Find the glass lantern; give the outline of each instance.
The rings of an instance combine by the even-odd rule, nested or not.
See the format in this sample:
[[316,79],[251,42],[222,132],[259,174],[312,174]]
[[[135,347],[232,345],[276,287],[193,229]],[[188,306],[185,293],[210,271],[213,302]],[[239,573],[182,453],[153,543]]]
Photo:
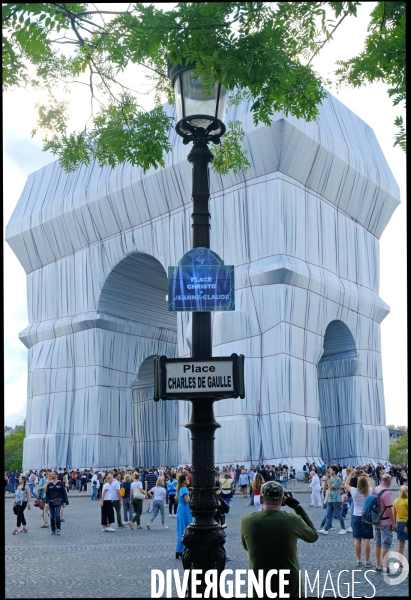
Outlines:
[[223,120],[226,110],[228,95],[228,90],[218,82],[214,83],[208,96],[204,89],[204,79],[202,75],[196,79],[193,72],[194,64],[175,66],[169,64],[169,75],[174,89],[178,122],[176,126],[177,132],[183,136],[191,135],[193,128],[208,131],[211,135],[220,137],[225,131]]

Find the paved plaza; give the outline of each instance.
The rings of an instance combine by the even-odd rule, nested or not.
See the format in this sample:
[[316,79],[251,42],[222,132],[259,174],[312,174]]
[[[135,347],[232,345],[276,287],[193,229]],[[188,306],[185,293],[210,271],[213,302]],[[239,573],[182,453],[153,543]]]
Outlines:
[[[163,570],[179,569],[182,575],[182,562],[175,559],[176,533],[176,519],[166,516],[167,531],[161,529],[160,515],[155,519],[151,532],[146,527],[149,517],[147,513],[142,514],[143,530],[118,529],[113,533],[102,533],[100,523],[100,503],[91,501],[89,493],[70,493],[61,536],[50,536],[51,529],[42,529],[41,511],[36,507],[26,512],[28,533],[13,536],[15,517],[12,511],[13,497],[7,493],[5,504],[5,539],[6,563],[5,582],[6,598],[122,598],[151,597],[151,569]],[[365,569],[356,570],[352,535],[338,536],[339,524],[335,521],[335,529],[326,536],[320,536],[315,544],[299,543],[300,566],[313,582],[319,569],[319,597],[373,597],[374,590],[364,577]],[[226,569],[248,569],[248,555],[240,544],[239,527],[241,516],[256,510],[237,493],[233,499],[226,532],[227,536],[226,549],[228,558]],[[399,585],[388,585],[381,576],[369,571],[367,577],[375,588],[375,597],[408,597],[408,577]],[[311,494],[299,492],[304,486],[299,485],[294,494],[307,510],[315,525],[319,526],[324,513],[324,509],[308,507]],[[312,592],[306,590],[307,597],[318,597],[317,588]],[[354,595],[352,589],[352,579],[361,582],[355,584]],[[339,578],[339,592],[337,586],[338,574],[346,570]],[[397,551],[396,539],[391,550]],[[393,583],[396,575],[387,578]],[[399,493],[393,489],[393,498]],[[248,593],[245,585],[241,591]],[[324,584],[329,572],[325,591]],[[406,552],[408,557],[408,542]]]

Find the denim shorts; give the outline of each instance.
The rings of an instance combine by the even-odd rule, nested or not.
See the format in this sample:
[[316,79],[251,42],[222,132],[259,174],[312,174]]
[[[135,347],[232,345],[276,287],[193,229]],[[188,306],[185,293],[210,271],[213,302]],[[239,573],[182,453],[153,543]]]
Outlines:
[[408,536],[408,532],[404,532],[405,526],[406,526],[406,522],[402,522],[398,521],[397,524],[397,540],[401,540],[408,541],[409,537]]
[[353,516],[352,522],[353,536],[354,539],[373,539],[373,529],[372,525],[367,523],[363,522],[361,516]]
[[374,534],[375,546],[380,547],[387,549],[390,549],[392,544],[393,538],[393,534],[391,525],[386,525],[388,526],[376,527],[374,525]]

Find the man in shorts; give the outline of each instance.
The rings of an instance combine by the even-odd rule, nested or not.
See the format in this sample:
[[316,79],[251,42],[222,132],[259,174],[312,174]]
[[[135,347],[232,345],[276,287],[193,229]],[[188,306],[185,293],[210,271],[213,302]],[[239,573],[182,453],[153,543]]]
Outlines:
[[247,498],[247,490],[249,482],[249,478],[244,469],[240,471],[239,480],[239,484],[244,498]]
[[234,468],[234,473],[232,476],[232,477],[234,480],[234,490],[236,489],[237,485],[241,485],[239,481],[239,477],[240,477],[242,471],[238,464],[237,463],[235,470]]
[[396,529],[393,512],[393,505],[391,495],[388,489],[390,487],[392,479],[390,475],[386,473],[382,477],[382,481],[381,485],[375,488],[375,492],[378,493],[383,490],[387,490],[380,496],[379,500],[380,524],[373,527],[374,531],[374,551],[376,559],[376,573],[380,573],[384,572],[389,573],[388,564],[383,562],[391,547],[393,539],[393,533]]

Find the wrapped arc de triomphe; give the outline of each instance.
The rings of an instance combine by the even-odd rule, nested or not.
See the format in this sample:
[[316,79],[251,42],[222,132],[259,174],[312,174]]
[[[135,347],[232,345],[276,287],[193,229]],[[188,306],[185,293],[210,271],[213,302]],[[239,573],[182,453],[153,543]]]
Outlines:
[[[381,355],[380,324],[390,309],[379,297],[379,239],[399,202],[399,190],[371,128],[330,94],[312,124],[276,112],[270,126],[254,126],[248,103],[230,109],[228,117],[241,120],[251,167],[246,174],[219,176],[211,171],[211,248],[229,265],[235,265],[235,312],[213,312],[213,355],[245,354],[246,398],[217,401],[214,412],[221,427],[216,434],[216,460],[220,463],[289,463],[300,469],[305,460],[323,460],[354,464],[388,458],[388,434],[386,430]],[[186,159],[189,149],[173,131],[170,135],[173,151],[165,157],[166,168],[146,172],[126,164],[114,168],[101,168],[95,163],[67,175],[56,162],[30,175],[7,228],[6,238],[27,273],[29,324],[19,337],[28,349],[28,401],[23,467],[93,467],[190,463],[190,439],[185,424],[189,419],[190,402],[178,401],[153,402],[153,356],[190,356],[190,314],[167,311],[167,267],[175,265],[191,246],[191,168]]]

